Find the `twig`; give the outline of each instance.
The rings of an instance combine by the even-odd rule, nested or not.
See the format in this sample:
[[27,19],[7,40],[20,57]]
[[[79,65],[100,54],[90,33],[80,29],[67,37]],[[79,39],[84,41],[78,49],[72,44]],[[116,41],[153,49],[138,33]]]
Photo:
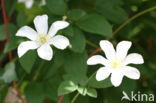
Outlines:
[[[2,9],[3,19],[5,25],[6,39],[6,43],[8,43],[10,41],[9,36],[9,30],[8,25],[9,21],[7,20],[9,20],[7,16],[6,7],[5,9],[5,4],[4,0],[1,0],[1,5]],[[19,90],[16,86],[16,82],[13,82],[13,86],[16,90],[18,92],[18,96],[22,101],[22,103],[25,103],[25,101],[23,97],[22,96],[22,95]],[[13,60],[12,53],[11,51],[8,53],[9,61],[12,61]]]
[[62,103],[63,97],[65,96],[61,95],[63,96],[60,96],[57,103]]

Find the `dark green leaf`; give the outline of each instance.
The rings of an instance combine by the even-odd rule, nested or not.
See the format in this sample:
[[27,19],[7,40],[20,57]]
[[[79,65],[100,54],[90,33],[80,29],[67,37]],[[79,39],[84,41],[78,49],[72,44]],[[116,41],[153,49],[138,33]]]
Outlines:
[[23,68],[27,73],[30,73],[32,68],[37,56],[36,57],[36,52],[34,51],[28,51],[25,55],[20,58],[19,57],[19,61]]
[[88,84],[90,87],[99,88],[107,88],[112,86],[110,79],[110,78],[107,79],[102,81],[98,81],[95,79],[95,75],[89,82]]
[[48,9],[52,12],[51,13],[58,15],[65,15],[65,14],[67,11],[67,5],[64,0],[47,0],[46,3],[47,1],[47,5]]
[[98,34],[105,37],[111,37],[112,35],[112,27],[104,17],[100,15],[96,14],[90,14],[84,17],[76,23],[79,27],[85,31],[93,33]]
[[80,9],[73,9],[75,10],[71,10],[68,14],[67,16],[69,20],[71,20],[76,21],[80,19],[86,15],[86,12]]
[[76,28],[74,28],[74,35],[68,39],[70,39],[71,46],[71,50],[78,53],[82,53],[84,51],[86,44],[86,40],[84,35],[83,32]]

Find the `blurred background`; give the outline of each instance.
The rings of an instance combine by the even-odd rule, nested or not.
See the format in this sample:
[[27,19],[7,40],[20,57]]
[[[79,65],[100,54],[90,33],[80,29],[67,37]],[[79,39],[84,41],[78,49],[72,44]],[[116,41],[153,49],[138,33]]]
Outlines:
[[[90,87],[96,89],[97,93],[97,98],[93,98],[82,93],[78,98],[75,103],[121,103],[122,91],[124,91],[129,94],[133,91],[136,93],[139,91],[146,94],[154,94],[156,97],[156,9],[144,14],[132,21],[115,34],[113,33],[119,26],[138,13],[153,7],[156,7],[156,0],[17,0],[1,0],[0,12],[0,103],[57,103],[59,99],[59,95],[64,93],[60,85],[65,81],[71,81],[80,87],[84,87],[89,76],[97,70],[101,66],[87,66],[86,62],[89,55],[95,52],[99,46],[99,41],[106,39],[111,41],[114,45],[123,40],[128,40],[134,42],[129,52],[136,52],[143,55],[145,62],[143,65],[133,65],[137,67],[141,73],[141,78],[136,81],[128,79],[125,77],[120,87],[116,88],[112,86],[109,80],[98,82],[93,77],[89,82],[86,88]],[[55,20],[62,20],[63,16],[66,16],[70,26],[63,30],[59,31],[59,34],[63,35],[69,38],[72,48],[69,48],[64,51],[57,50],[56,48],[53,48],[54,52],[54,58],[50,61],[41,60],[37,55],[36,50],[30,51],[21,58],[18,58],[17,53],[17,47],[22,41],[27,40],[26,38],[16,37],[15,35],[18,29],[24,25],[28,25],[34,28],[33,20],[37,15],[41,15],[46,13],[49,17],[49,27]],[[60,103],[70,103],[73,97],[78,91],[68,92]],[[95,54],[105,54],[100,51]],[[147,103],[145,102],[132,102],[135,103]],[[124,103],[128,103],[130,102],[125,100]]]

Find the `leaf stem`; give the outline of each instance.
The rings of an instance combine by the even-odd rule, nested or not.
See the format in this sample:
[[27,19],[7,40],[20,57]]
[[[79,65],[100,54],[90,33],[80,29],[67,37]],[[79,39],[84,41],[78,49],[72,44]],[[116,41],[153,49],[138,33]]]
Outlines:
[[37,80],[38,77],[42,68],[44,64],[44,60],[43,62],[42,60],[37,71],[36,72],[35,76],[33,77],[33,81]]
[[[121,30],[128,24],[132,21],[141,16],[147,13],[156,9],[156,6],[152,7],[148,9],[142,11],[136,14],[130,18],[118,27],[113,33],[114,36],[116,34]],[[92,51],[91,56],[97,53],[98,52],[102,50],[100,48],[96,48],[96,49]]]
[[72,103],[74,103],[79,96],[81,94],[78,92],[73,98],[71,102]]
[[149,8],[138,13],[130,18],[118,27],[113,33],[115,35],[116,34],[124,27],[132,21],[137,18],[147,13],[156,9],[156,6]]

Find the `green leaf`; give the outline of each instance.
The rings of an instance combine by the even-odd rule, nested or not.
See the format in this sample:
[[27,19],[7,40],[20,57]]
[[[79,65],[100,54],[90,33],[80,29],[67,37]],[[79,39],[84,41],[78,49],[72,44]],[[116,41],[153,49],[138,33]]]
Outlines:
[[87,95],[91,97],[97,98],[97,93],[96,89],[91,88],[87,88]]
[[76,23],[77,25],[78,26],[82,29],[87,32],[93,33],[106,37],[111,37],[112,35],[112,27],[109,23],[103,16],[96,14],[90,14],[86,16],[85,16],[80,20]]
[[27,99],[29,103],[43,103],[44,97],[45,97],[44,92],[44,85],[43,87],[42,83],[33,83],[29,84],[26,88],[25,91],[26,101]]
[[80,94],[84,96],[87,94],[87,88],[82,86],[79,86],[77,89]]
[[65,14],[67,11],[67,5],[64,0],[47,0],[46,3],[47,1],[47,6],[48,8],[51,12],[52,13],[56,15],[65,15]]
[[75,9],[70,11],[69,12],[67,15],[68,19],[71,20],[76,21],[80,19],[86,15],[86,12],[83,10],[79,9]]
[[3,85],[1,85],[0,92],[0,103],[4,103],[4,101],[8,92],[8,87],[7,87]]
[[58,89],[58,95],[60,96],[61,95],[68,94],[75,91],[78,87],[76,84],[71,81],[65,81],[63,82],[62,82]]
[[8,63],[5,67],[5,71],[3,75],[2,74],[2,79],[7,83],[9,83],[13,81],[17,80],[17,74],[16,76],[15,66],[14,62],[12,62]]
[[37,56],[36,57],[36,52],[34,51],[28,51],[25,55],[20,58],[19,61],[24,70],[28,73],[30,73],[34,63],[35,63],[36,58]]
[[90,87],[97,88],[107,88],[112,86],[112,84],[110,80],[110,78],[106,79],[102,81],[98,81],[95,79],[95,75],[89,82],[88,84]]
[[18,47],[18,46],[21,41],[21,40],[16,38],[15,36],[14,39],[13,37],[11,41],[10,39],[10,41],[6,43],[4,50],[4,53],[6,53],[13,50]]
[[82,53],[84,51],[86,44],[86,40],[84,35],[83,32],[76,28],[74,28],[74,35],[71,37],[69,37],[72,48],[71,46],[71,50],[78,53]]
[[66,28],[62,30],[64,35],[67,36],[73,37],[72,36],[74,35],[74,31],[72,26],[71,25]]
[[116,23],[121,23],[127,20],[128,19],[128,15],[122,7],[121,9],[122,4],[123,4],[121,0],[98,0],[96,1],[96,5],[95,7],[97,12],[103,15],[105,15],[103,16],[107,18],[107,19],[112,21]]
[[[9,24],[8,26],[10,38],[12,39],[15,35],[17,29],[15,25],[13,24]],[[3,24],[4,25],[0,25],[0,41],[6,40],[6,36],[5,25]]]
[[67,52],[66,57],[65,55],[66,61],[64,65],[64,69],[65,67],[66,74],[64,78],[66,80],[70,80],[75,82],[73,83],[77,83],[84,84],[86,82],[87,78],[86,74],[87,68],[87,62],[86,64],[87,58],[87,54],[85,50],[83,53],[79,53]]

